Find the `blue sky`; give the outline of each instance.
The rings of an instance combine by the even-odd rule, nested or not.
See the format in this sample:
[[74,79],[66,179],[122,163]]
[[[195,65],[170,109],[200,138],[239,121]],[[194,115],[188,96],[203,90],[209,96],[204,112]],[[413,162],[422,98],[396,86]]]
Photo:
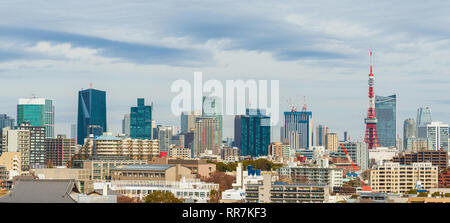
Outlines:
[[[288,109],[287,100],[294,101],[300,108],[304,96],[313,113],[314,123],[327,125],[342,138],[342,131],[348,130],[352,138],[361,138],[364,128],[363,121],[367,105],[367,79],[370,47],[374,47],[374,71],[376,78],[375,94],[385,95],[397,94],[397,131],[401,136],[403,119],[416,116],[418,106],[431,106],[434,120],[450,122],[449,82],[450,32],[450,3],[446,1],[423,2],[419,1],[398,2],[386,1],[224,1],[220,3],[203,1],[74,1],[70,2],[50,1],[16,1],[0,2],[0,112],[15,116],[18,97],[35,95],[54,99],[56,108],[56,132],[69,134],[70,124],[76,121],[77,91],[92,82],[95,88],[107,90],[108,124],[113,132],[120,132],[122,116],[135,104],[138,96],[154,102],[154,118],[161,124],[178,124],[179,119],[171,115],[170,103],[175,94],[169,92],[171,83],[180,78],[192,81],[194,71],[202,71],[205,79],[260,79],[280,81],[280,110]],[[224,136],[232,136],[232,118],[224,118]],[[278,139],[279,130],[274,128],[273,133]]]

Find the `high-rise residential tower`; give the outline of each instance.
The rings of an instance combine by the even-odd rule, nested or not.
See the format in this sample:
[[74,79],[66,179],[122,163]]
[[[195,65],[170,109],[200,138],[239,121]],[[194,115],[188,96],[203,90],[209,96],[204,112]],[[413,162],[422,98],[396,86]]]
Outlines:
[[45,168],[46,164],[45,163],[45,136],[46,132],[45,127],[39,126],[31,126],[28,122],[24,122],[18,126],[19,131],[20,130],[28,130],[30,133],[30,138],[29,136],[30,141],[29,160],[30,167],[31,169],[38,168]]
[[219,138],[219,121],[214,117],[202,117],[200,118],[196,118],[194,134],[194,143],[193,141],[194,146],[193,155],[197,156],[202,153],[209,151],[213,151],[211,152],[216,155],[220,155],[220,151],[221,141]]
[[267,156],[268,154],[268,150],[270,142],[270,117],[265,115],[265,111],[258,109],[246,109],[246,115],[239,115],[235,116],[235,144],[239,149],[239,155],[242,156],[252,156],[250,157]]
[[34,98],[20,98],[18,102],[17,109],[17,126],[25,122],[29,123],[30,126],[45,127],[46,130],[45,137],[50,138],[54,138],[54,110],[53,101],[49,99],[43,98],[38,98],[32,97]]
[[107,92],[91,88],[90,88],[88,89],[79,91],[78,96],[78,112],[77,135],[77,144],[82,145],[84,144],[84,140],[88,135],[88,129],[89,125],[97,125],[102,126],[103,132],[107,132],[106,104],[106,93]]
[[142,139],[152,139],[152,106],[154,105],[145,105],[144,100],[144,98],[138,98],[137,101],[137,107],[131,107],[130,116],[130,136],[131,138]]
[[284,126],[284,136],[287,140],[291,147],[291,149],[309,149],[312,145],[312,133],[313,129],[312,118],[312,112],[304,110],[305,111],[295,111],[293,110],[288,112],[284,112],[285,125]]
[[396,147],[396,95],[385,96],[381,96],[375,95],[375,113],[378,120],[377,125],[377,130],[379,145],[383,147]]
[[416,131],[417,129],[415,120],[411,118],[409,118],[404,121],[403,130],[403,149],[406,150],[407,148],[408,142],[408,138],[413,138],[417,137]]

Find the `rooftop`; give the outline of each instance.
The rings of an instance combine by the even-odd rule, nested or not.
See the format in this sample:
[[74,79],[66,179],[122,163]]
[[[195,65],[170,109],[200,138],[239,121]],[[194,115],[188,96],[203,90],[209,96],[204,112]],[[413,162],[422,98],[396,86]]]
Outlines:
[[114,170],[156,170],[154,171],[162,170],[166,170],[172,167],[177,166],[175,165],[122,165],[114,168]]

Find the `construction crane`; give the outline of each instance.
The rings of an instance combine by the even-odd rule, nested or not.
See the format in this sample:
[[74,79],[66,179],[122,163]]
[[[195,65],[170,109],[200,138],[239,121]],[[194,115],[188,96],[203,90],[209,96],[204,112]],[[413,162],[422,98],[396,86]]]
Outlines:
[[371,190],[370,186],[366,185],[364,182],[363,178],[361,176],[361,172],[358,167],[359,166],[355,165],[347,150],[343,145],[342,142],[340,145],[343,150],[345,154],[347,159],[351,162],[352,167],[359,179],[362,184],[362,189],[365,191],[371,191]]

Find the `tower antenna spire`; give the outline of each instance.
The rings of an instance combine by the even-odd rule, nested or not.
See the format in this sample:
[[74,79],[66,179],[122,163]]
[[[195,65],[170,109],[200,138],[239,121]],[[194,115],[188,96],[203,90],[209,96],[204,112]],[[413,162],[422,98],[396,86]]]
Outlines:
[[368,145],[368,148],[371,149],[379,146],[378,145],[377,127],[376,129],[377,124],[377,120],[375,112],[375,107],[374,86],[374,76],[372,68],[373,62],[373,57],[372,46],[370,49],[370,69],[368,85],[369,85],[368,100],[368,107],[367,116],[365,119],[366,128],[364,140]]

